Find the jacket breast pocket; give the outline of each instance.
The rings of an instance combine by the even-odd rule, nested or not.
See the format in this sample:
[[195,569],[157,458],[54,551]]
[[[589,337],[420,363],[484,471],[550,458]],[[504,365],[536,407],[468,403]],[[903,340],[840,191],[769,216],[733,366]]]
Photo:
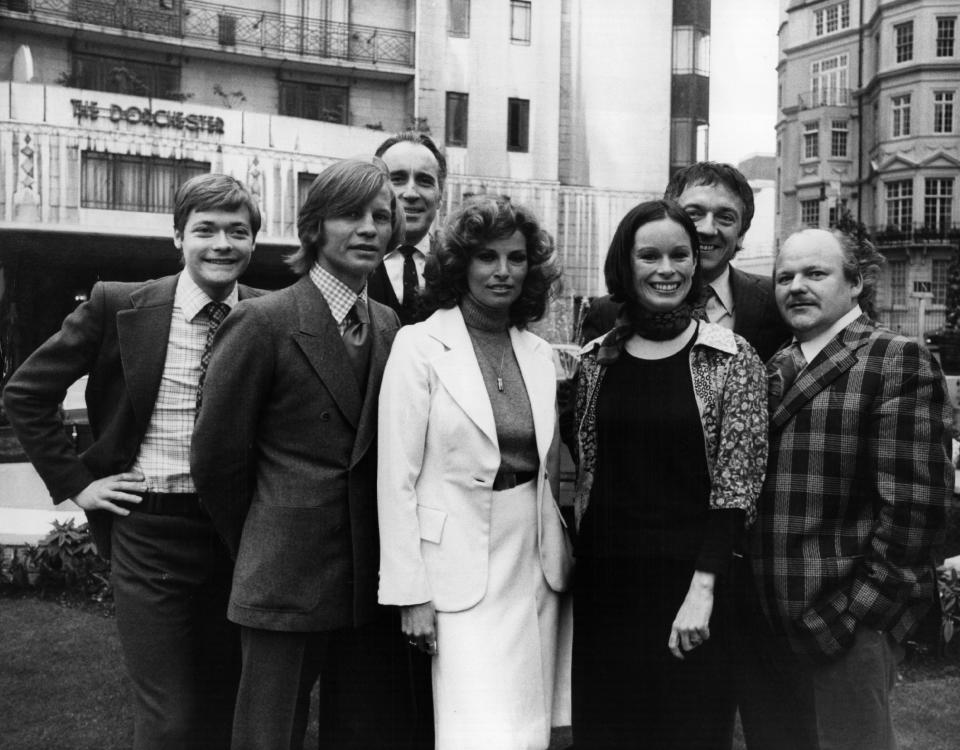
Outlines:
[[445,511],[421,505],[417,505],[417,513],[421,539],[432,543],[439,544],[441,540],[447,514]]

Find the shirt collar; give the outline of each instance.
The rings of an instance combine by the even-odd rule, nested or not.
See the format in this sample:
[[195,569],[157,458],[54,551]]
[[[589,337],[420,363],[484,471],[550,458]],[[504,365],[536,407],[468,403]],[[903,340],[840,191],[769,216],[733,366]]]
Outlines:
[[[431,235],[428,233],[414,246],[421,256],[425,257],[430,254],[431,242]],[[399,249],[402,246],[410,243],[402,243],[389,252],[385,254],[384,258],[392,257],[400,254]],[[413,257],[417,257],[415,253]]]
[[839,319],[826,331],[805,342],[800,342],[800,347],[806,361],[811,362],[825,348],[828,343],[863,313],[858,303],[847,313]]
[[708,284],[713,288],[717,298],[729,314],[733,313],[733,304],[732,289],[730,281],[730,267],[729,263],[724,269],[720,276]]
[[309,272],[309,276],[324,298],[336,323],[340,325],[359,299],[363,304],[367,304],[367,288],[365,283],[358,295],[346,284],[315,262]]
[[[182,310],[186,320],[191,323],[209,302],[215,301],[199,287],[185,269],[179,275],[175,293],[174,304]],[[235,282],[233,288],[228,296],[221,301],[232,309],[238,303],[238,286]]]

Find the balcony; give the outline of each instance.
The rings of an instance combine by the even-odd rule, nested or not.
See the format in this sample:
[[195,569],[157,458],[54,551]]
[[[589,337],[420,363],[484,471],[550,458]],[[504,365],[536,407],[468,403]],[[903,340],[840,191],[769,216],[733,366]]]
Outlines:
[[167,0],[147,5],[131,0],[0,0],[0,14],[9,11],[31,15],[30,20],[89,24],[215,45],[239,52],[294,54],[310,57],[366,63],[384,63],[412,67],[414,63],[414,32],[318,20],[272,12],[260,12],[192,0]]
[[935,244],[960,244],[960,224],[948,224],[944,223],[937,225],[914,224],[894,225],[888,225],[872,228],[871,233],[878,245]]
[[821,107],[836,106],[849,106],[851,103],[851,90],[848,88],[825,88],[827,89],[814,90],[798,95],[798,109],[805,110]]

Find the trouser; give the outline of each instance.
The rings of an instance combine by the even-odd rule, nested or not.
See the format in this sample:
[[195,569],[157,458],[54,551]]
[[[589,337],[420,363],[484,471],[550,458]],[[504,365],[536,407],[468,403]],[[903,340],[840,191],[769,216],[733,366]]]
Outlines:
[[233,709],[239,675],[239,640],[237,627],[226,621],[226,611],[232,575],[232,562],[208,519],[200,515],[194,517],[161,515],[133,512],[129,516],[116,518],[113,523],[111,564],[118,630],[133,693],[135,750],[229,748]]

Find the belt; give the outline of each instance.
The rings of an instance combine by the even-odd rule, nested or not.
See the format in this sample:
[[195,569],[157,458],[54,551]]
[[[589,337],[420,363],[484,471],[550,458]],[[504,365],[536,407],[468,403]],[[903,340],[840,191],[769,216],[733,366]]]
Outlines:
[[511,489],[517,486],[528,482],[536,478],[538,472],[534,471],[519,472],[499,471],[496,476],[493,485],[493,491],[501,491]]
[[198,493],[168,493],[144,492],[136,494],[142,498],[141,503],[124,505],[133,512],[157,515],[184,516],[203,518],[207,517],[207,513],[203,510]]

